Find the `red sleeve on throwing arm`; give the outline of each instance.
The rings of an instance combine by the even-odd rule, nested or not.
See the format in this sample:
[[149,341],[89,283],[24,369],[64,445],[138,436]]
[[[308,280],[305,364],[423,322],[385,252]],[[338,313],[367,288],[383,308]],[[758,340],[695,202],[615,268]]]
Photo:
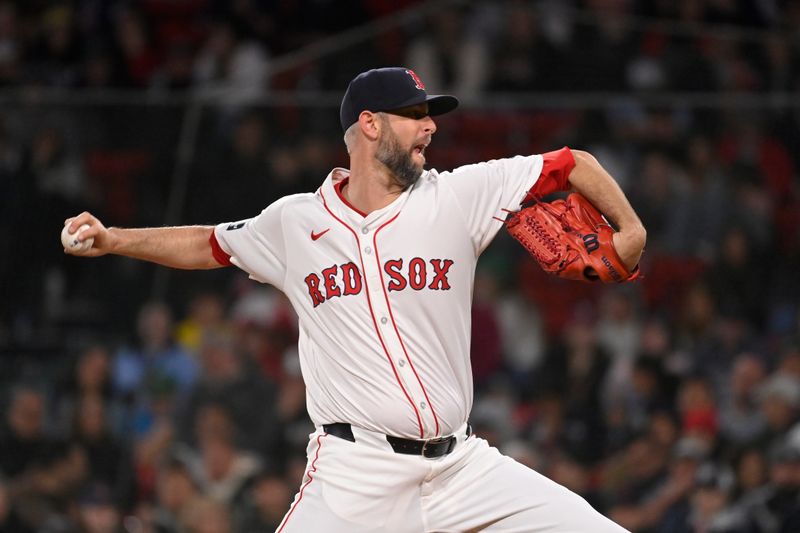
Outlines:
[[209,238],[209,242],[211,246],[213,256],[218,263],[225,266],[229,266],[232,264],[230,260],[231,258],[220,246],[215,234],[215,230],[212,230],[211,234]]
[[575,161],[569,148],[566,146],[559,150],[549,152],[542,154],[543,160],[543,165],[540,176],[534,186],[530,189],[523,202],[524,203],[536,198],[540,198],[555,192],[569,189],[568,178],[570,173],[575,166]]

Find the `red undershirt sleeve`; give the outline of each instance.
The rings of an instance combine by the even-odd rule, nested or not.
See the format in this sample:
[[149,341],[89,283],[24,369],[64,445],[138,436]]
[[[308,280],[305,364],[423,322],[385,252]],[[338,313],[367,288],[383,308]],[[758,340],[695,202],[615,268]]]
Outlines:
[[211,234],[209,238],[209,242],[211,246],[213,256],[218,263],[225,266],[231,266],[231,256],[226,253],[222,248],[219,243],[216,237],[216,230],[212,230]]
[[575,161],[569,148],[566,146],[558,150],[549,152],[542,154],[543,160],[543,165],[539,178],[534,185],[528,192],[523,203],[546,196],[554,192],[566,190],[569,188],[568,177],[575,165]]

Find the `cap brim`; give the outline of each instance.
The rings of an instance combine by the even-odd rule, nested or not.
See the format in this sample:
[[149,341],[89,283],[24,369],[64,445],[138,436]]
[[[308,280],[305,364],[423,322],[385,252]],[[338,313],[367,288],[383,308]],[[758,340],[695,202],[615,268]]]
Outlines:
[[434,116],[445,114],[457,108],[459,104],[459,100],[455,96],[447,95],[430,95],[426,98],[429,108],[429,115]]
[[459,105],[459,101],[455,96],[447,95],[429,95],[422,99],[417,97],[398,104],[389,109],[376,109],[373,111],[383,111],[390,112],[410,106],[417,105],[424,103],[428,103],[428,115],[433,116],[441,115],[453,110]]

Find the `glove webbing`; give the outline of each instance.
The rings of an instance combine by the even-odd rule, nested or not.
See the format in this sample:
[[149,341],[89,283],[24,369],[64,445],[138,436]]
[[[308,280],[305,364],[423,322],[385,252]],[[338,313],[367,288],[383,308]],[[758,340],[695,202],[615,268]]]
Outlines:
[[[562,255],[560,252],[560,243],[552,236],[552,232],[548,231],[538,220],[527,214],[525,217],[526,226],[532,231],[532,235],[540,244],[540,246],[532,246],[526,241],[521,242],[524,246],[534,257],[540,264],[544,264],[550,266],[562,260]],[[541,208],[545,209],[559,221],[564,231],[571,231],[569,225],[565,222],[563,214],[557,212],[548,204],[537,199],[535,203]],[[517,217],[510,222],[509,227],[513,227],[521,222],[521,218]],[[510,210],[504,209],[502,210],[508,213],[513,213]]]

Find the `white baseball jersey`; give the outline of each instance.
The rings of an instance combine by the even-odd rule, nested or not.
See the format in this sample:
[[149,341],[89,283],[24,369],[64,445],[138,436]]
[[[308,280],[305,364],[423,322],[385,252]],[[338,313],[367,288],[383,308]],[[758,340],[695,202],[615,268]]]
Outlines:
[[286,293],[299,317],[299,356],[307,393],[307,407],[314,425],[342,422],[380,433],[418,439],[449,435],[465,424],[474,399],[470,361],[471,305],[474,275],[478,257],[497,234],[508,211],[516,211],[527,194],[543,195],[564,188],[574,162],[568,148],[543,155],[521,156],[464,166],[449,172],[425,171],[417,183],[384,208],[365,215],[350,205],[339,190],[349,177],[345,169],[334,169],[315,193],[292,195],[276,201],[255,218],[217,225],[210,241],[217,261],[236,265],[258,281],[271,284]]

